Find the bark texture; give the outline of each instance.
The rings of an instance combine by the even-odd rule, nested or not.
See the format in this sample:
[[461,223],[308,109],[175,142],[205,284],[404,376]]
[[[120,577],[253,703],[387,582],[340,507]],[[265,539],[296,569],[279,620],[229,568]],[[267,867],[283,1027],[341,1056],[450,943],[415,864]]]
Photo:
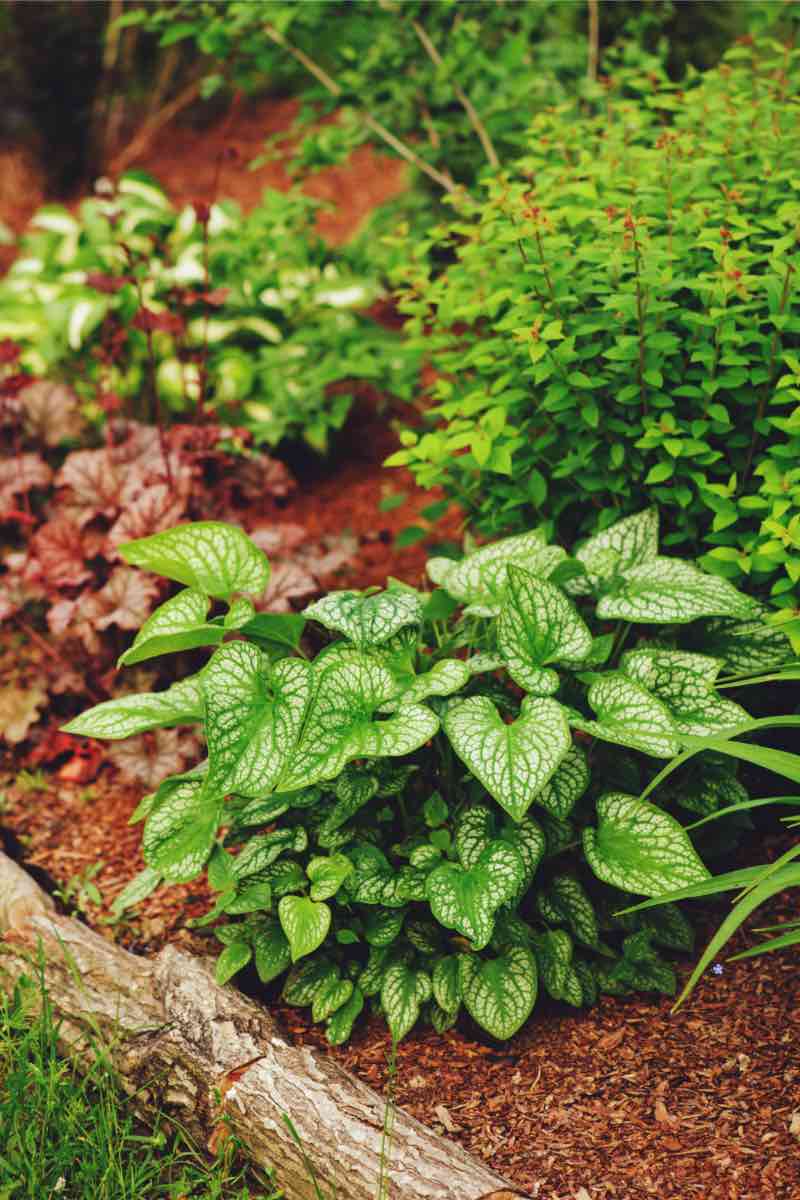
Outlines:
[[[39,958],[52,1005],[62,1022],[64,1038],[80,1058],[91,1054],[91,1045],[100,1044],[113,1063],[122,1084],[143,1110],[163,1109],[176,1115],[202,1143],[211,1144],[230,1126],[255,1164],[273,1168],[289,1200],[317,1200],[312,1172],[324,1194],[343,1200],[377,1200],[386,1103],[380,1096],[328,1058],[287,1044],[268,1012],[232,989],[217,986],[210,964],[169,946],[153,959],[139,958],[112,944],[80,922],[55,914],[52,902],[20,868],[0,852],[0,986],[7,991]],[[457,1146],[399,1110],[394,1115],[387,1174],[390,1200],[509,1200],[522,1194]],[[289,1116],[303,1145],[302,1153],[291,1137],[283,1116]]]

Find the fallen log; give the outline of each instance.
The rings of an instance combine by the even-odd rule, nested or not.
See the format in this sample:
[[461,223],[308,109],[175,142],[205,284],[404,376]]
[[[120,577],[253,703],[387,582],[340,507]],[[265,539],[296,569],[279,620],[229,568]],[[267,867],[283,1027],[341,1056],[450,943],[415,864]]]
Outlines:
[[[8,993],[22,974],[31,975],[39,967],[65,1043],[80,1066],[101,1049],[137,1108],[145,1114],[160,1110],[175,1115],[200,1143],[213,1146],[229,1128],[255,1165],[273,1169],[289,1200],[317,1200],[319,1193],[342,1200],[377,1200],[382,1176],[385,1100],[330,1059],[308,1049],[290,1046],[267,1011],[231,988],[217,986],[210,963],[168,946],[152,959],[138,957],[108,941],[82,923],[56,914],[53,902],[22,869],[0,851],[0,987]],[[522,1194],[461,1148],[399,1110],[395,1112],[385,1177],[392,1200],[510,1200]],[[298,1136],[299,1147],[285,1122],[288,1116]]]

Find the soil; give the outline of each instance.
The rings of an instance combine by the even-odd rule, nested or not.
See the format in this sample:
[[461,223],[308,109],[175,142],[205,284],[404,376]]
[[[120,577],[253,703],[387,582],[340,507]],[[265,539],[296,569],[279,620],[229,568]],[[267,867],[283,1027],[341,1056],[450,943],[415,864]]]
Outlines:
[[[673,1017],[668,999],[604,999],[586,1013],[540,1002],[533,1021],[507,1045],[493,1046],[466,1025],[443,1034],[415,1032],[399,1047],[396,1076],[389,1078],[389,1038],[380,1021],[362,1025],[349,1047],[331,1052],[359,1077],[380,1090],[392,1090],[397,1104],[456,1139],[538,1200],[799,1200],[800,1184],[800,957],[777,954],[725,966],[722,975],[707,974],[690,1002]],[[9,849],[82,908],[89,923],[138,953],[153,953],[168,941],[208,954],[209,938],[186,924],[209,908],[209,894],[203,882],[158,890],[122,923],[105,924],[112,900],[143,865],[139,853],[140,831],[127,823],[142,794],[105,762],[84,784],[68,783],[69,750],[49,763],[45,777],[19,777],[25,745],[0,772],[0,820],[11,834]],[[412,524],[427,525],[420,511],[438,496],[417,490],[408,475],[380,465],[397,441],[367,395],[357,406],[330,462],[312,464],[301,456],[292,464],[301,484],[280,517],[306,526],[312,538],[350,530],[359,540],[355,564],[335,586],[381,584],[389,573],[419,584],[429,545],[395,546],[397,532]],[[292,106],[271,104],[237,113],[236,120],[202,133],[188,126],[169,127],[137,164],[160,176],[176,200],[212,198],[219,150],[232,144],[245,159],[259,148],[263,133],[289,125]],[[322,173],[307,187],[339,203],[325,233],[336,241],[354,230],[371,206],[402,188],[402,170],[363,150],[344,168]],[[0,187],[0,217],[17,229],[40,198],[35,164],[13,149],[4,157],[27,182],[24,188]],[[282,187],[286,181],[275,164],[252,176],[239,162],[225,167],[220,191],[251,205],[266,182]],[[302,1011],[273,1005],[296,1042],[324,1044]],[[453,511],[430,528],[428,543],[459,536],[459,514]],[[80,890],[80,880],[99,863],[94,879],[103,903],[94,906]],[[22,656],[41,653],[41,647],[14,630],[13,652]],[[396,491],[407,493],[402,506],[381,514],[378,501]],[[40,741],[59,723],[52,713]]]

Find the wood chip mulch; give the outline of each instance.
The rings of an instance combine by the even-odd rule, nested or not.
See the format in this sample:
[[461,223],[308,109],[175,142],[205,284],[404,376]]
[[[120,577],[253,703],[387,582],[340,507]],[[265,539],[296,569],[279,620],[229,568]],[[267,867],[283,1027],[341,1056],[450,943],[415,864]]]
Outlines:
[[[332,1052],[345,1067],[383,1093],[391,1083],[397,1105],[456,1140],[538,1200],[800,1200],[800,958],[774,954],[724,967],[723,975],[707,974],[688,1005],[672,1016],[668,999],[604,997],[594,1009],[580,1013],[540,1000],[534,1020],[506,1046],[488,1046],[470,1028],[413,1034],[400,1046],[393,1085],[389,1077],[389,1041],[382,1023],[374,1019],[361,1028],[349,1046]],[[62,886],[99,860],[104,864],[94,879],[103,895],[103,907],[86,906],[86,919],[105,934],[139,953],[152,953],[168,941],[201,953],[209,951],[209,939],[186,927],[187,920],[208,910],[209,896],[201,883],[160,890],[142,904],[134,917],[119,925],[101,924],[113,898],[140,867],[138,828],[126,824],[139,796],[135,789],[118,785],[106,767],[90,790],[62,784],[45,793],[23,793],[11,782],[0,821],[21,843],[26,864],[43,870]],[[321,1031],[310,1026],[305,1012],[273,1004],[276,1015],[299,1044],[326,1046]],[[780,899],[771,920],[781,916]]]

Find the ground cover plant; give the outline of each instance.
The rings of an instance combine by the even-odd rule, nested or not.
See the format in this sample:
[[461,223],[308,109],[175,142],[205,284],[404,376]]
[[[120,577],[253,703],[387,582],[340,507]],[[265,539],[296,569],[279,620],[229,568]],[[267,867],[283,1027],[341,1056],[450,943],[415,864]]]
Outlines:
[[388,461],[410,467],[422,485],[443,484],[487,535],[524,529],[545,519],[568,540],[601,528],[653,501],[663,513],[665,545],[700,559],[706,569],[772,601],[796,633],[800,477],[797,472],[800,326],[797,313],[800,143],[797,137],[800,56],[790,44],[745,41],[732,49],[718,68],[676,85],[656,68],[611,68],[602,104],[559,104],[534,118],[524,154],[488,182],[483,193],[452,196],[453,218],[415,245],[416,266],[405,269],[403,310],[437,374],[426,429],[406,431],[404,448]]
[[349,413],[355,381],[381,379],[384,391],[406,394],[413,378],[414,356],[400,349],[397,336],[363,314],[382,293],[377,278],[326,246],[314,229],[315,202],[297,193],[265,192],[262,203],[247,215],[231,200],[176,209],[155,181],[135,171],[83,201],[77,214],[50,204],[34,215],[9,272],[0,282],[0,335],[22,345],[21,367],[38,376],[58,377],[75,388],[97,424],[109,411],[161,424],[198,417],[247,427],[257,443],[272,447],[287,438],[301,438],[322,453]]
[[426,594],[393,580],[385,591],[333,592],[292,617],[256,613],[249,598],[267,586],[269,562],[241,531],[212,521],[181,526],[119,547],[126,562],[185,585],[149,618],[122,659],[131,663],[199,644],[216,647],[203,670],[162,692],[130,695],[98,705],[65,727],[71,734],[120,740],[158,727],[202,724],[208,758],[163,783],[139,805],[146,869],[117,901],[122,910],[160,883],[190,880],[204,870],[219,899],[205,920],[236,917],[216,930],[224,946],[216,969],[223,982],[252,960],[264,984],[284,976],[284,999],[310,1008],[334,1044],[346,1040],[367,999],[382,1010],[397,1041],[422,1017],[445,1030],[463,1009],[495,1038],[511,1037],[532,1011],[539,987],[574,1006],[592,1002],[598,991],[674,990],[675,974],[663,951],[692,947],[692,928],[673,904],[647,914],[614,916],[630,895],[651,896],[709,878],[703,859],[730,845],[747,814],[720,823],[723,837],[692,840],[678,818],[683,812],[706,814],[747,797],[731,759],[703,756],[647,801],[637,796],[656,774],[652,760],[667,760],[704,737],[741,726],[746,710],[717,692],[718,677],[781,664],[790,654],[784,635],[764,624],[762,606],[723,579],[659,552],[657,514],[648,509],[587,540],[571,557],[538,529],[485,546],[461,559],[433,558],[427,568],[435,589]]

